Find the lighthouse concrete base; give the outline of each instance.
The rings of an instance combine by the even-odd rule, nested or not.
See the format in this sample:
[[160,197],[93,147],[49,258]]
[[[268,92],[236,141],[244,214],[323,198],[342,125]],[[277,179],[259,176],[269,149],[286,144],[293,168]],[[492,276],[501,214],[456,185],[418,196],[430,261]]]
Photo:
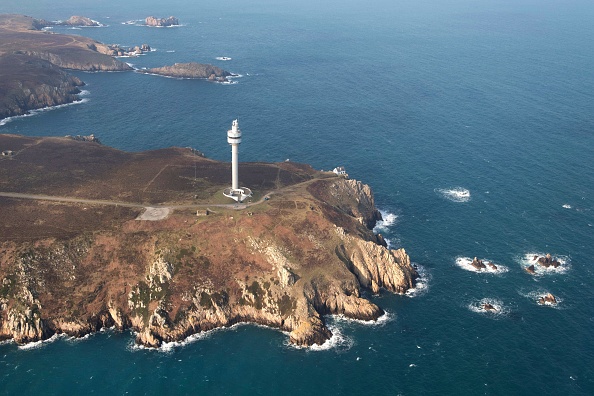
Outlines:
[[229,198],[233,199],[238,202],[241,202],[247,198],[252,196],[252,192],[249,188],[245,187],[237,188],[239,189],[234,189],[230,187],[231,188],[226,188],[223,193],[223,195]]

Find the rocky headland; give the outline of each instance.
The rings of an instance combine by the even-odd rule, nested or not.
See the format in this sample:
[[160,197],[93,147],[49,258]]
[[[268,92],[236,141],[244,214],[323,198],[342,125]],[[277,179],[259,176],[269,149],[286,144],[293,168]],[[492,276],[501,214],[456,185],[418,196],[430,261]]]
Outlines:
[[82,27],[100,27],[105,26],[99,22],[83,16],[72,16],[65,21],[51,22],[48,23],[48,26],[61,26]]
[[[125,56],[136,56],[152,51],[148,43],[129,48],[123,48],[116,44],[109,45],[81,36],[58,34],[43,30],[45,27],[58,25],[77,26],[101,26],[101,24],[86,17],[74,16],[63,22],[51,22],[22,15],[0,14],[0,94],[0,119],[25,114],[32,110],[79,101],[77,87],[83,85],[83,82],[65,72],[69,70],[92,71],[132,71],[133,67],[115,58]],[[224,83],[232,74],[215,66],[196,63],[185,63],[153,69],[144,72],[180,78],[203,78]],[[162,19],[149,17],[146,23],[177,24],[177,19],[173,17]]]
[[[30,110],[71,103],[79,99],[77,95],[80,91],[79,87],[85,84],[81,80],[68,74],[58,67],[48,61],[23,54],[14,53],[0,57],[0,86],[5,94],[0,94],[0,119],[8,117],[26,114]],[[4,78],[5,74],[10,69],[11,78]]]
[[[404,249],[392,250],[370,229],[381,216],[375,207],[371,189],[359,181],[342,178],[295,163],[243,163],[242,182],[256,193],[250,206],[238,211],[221,196],[230,172],[230,165],[195,156],[191,150],[175,148],[142,153],[126,153],[91,142],[59,138],[34,138],[0,135],[0,148],[15,153],[9,158],[0,160],[0,205],[5,216],[0,227],[0,338],[23,343],[45,339],[58,332],[79,337],[106,327],[134,330],[139,344],[156,347],[165,342],[179,341],[195,333],[242,322],[258,323],[288,332],[291,343],[298,345],[322,344],[332,335],[325,323],[325,315],[338,314],[354,319],[375,320],[383,314],[382,309],[361,295],[364,288],[376,293],[383,289],[401,294],[414,287],[417,274]],[[163,207],[175,206],[169,217],[155,221],[135,220],[144,206]],[[10,197],[10,193],[60,196],[87,201],[53,201]]]
[[159,75],[169,77],[177,78],[200,79],[207,79],[211,81],[226,82],[228,77],[234,76],[233,74],[213,65],[191,62],[189,63],[177,63],[171,66],[167,66],[148,69],[139,69],[138,72],[142,73]]
[[179,21],[176,17],[172,16],[171,16],[167,18],[157,18],[153,16],[150,16],[145,19],[145,23],[147,26],[158,27],[163,27],[174,26],[179,25]]
[[110,48],[106,45],[89,38],[50,33],[41,30],[49,22],[20,15],[10,15],[2,14],[0,20],[0,118],[25,114],[31,110],[78,101],[79,86],[83,85],[82,81],[63,71],[67,69],[89,71],[118,71],[133,70],[130,66],[110,56]]

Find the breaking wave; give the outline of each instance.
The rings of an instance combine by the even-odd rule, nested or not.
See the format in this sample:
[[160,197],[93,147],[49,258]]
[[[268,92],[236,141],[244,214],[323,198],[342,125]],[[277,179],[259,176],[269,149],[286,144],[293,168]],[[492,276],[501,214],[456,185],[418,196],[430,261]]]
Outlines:
[[30,110],[29,113],[21,115],[10,117],[5,118],[0,121],[0,126],[6,125],[8,123],[12,121],[20,119],[37,115],[44,112],[59,109],[70,106],[75,105],[86,103],[90,100],[88,98],[84,98],[77,101],[70,103],[53,106],[40,109]]
[[378,220],[372,232],[379,233],[388,231],[389,227],[393,226],[396,222],[398,218],[398,215],[388,212],[380,210],[381,216],[382,216],[382,220]]
[[349,337],[345,336],[342,332],[340,327],[336,326],[328,326],[328,328],[332,333],[331,338],[326,341],[321,345],[314,344],[314,345],[307,347],[303,347],[292,345],[289,346],[298,349],[304,349],[315,352],[331,350],[346,351],[352,348],[354,341]]
[[469,190],[462,187],[455,187],[451,188],[438,188],[433,190],[444,198],[453,202],[467,202],[471,199],[471,195]]
[[409,297],[418,297],[423,295],[427,293],[429,289],[429,284],[431,280],[431,275],[429,271],[424,267],[416,263],[411,263],[419,275],[419,278],[416,279],[416,283],[415,287],[410,289],[406,291],[405,295]]
[[37,349],[54,342],[61,338],[66,337],[66,335],[62,334],[58,334],[56,333],[51,337],[45,340],[35,341],[37,342],[31,342],[23,345],[19,345],[18,348],[20,350],[28,350]]
[[[508,267],[498,264],[494,263],[490,260],[486,259],[481,259],[485,265],[485,269],[478,269],[471,265],[473,259],[466,257],[456,257],[456,265],[465,270],[477,273],[484,273],[501,274],[509,271]],[[489,264],[495,265],[496,269],[492,268]]]
[[383,326],[387,323],[395,320],[396,316],[388,311],[384,311],[384,314],[376,320],[361,320],[357,319],[349,318],[343,315],[333,315],[332,317],[333,321],[338,322],[346,322],[355,323],[367,326]]

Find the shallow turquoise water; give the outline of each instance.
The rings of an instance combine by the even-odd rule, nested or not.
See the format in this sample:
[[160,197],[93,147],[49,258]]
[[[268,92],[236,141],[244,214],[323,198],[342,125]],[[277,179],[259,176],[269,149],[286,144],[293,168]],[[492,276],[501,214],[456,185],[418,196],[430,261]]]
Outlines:
[[[166,353],[133,349],[131,334],[104,333],[76,342],[62,339],[33,350],[20,350],[14,344],[0,345],[0,391],[62,394],[66,392],[268,394],[300,394],[307,392],[338,394],[380,393],[397,394],[594,394],[593,238],[594,148],[594,58],[592,54],[594,6],[584,1],[428,1],[299,3],[263,1],[257,3],[229,2],[206,6],[180,1],[168,6],[154,2],[54,2],[10,1],[3,9],[53,20],[80,13],[105,23],[110,27],[67,31],[122,45],[148,43],[158,51],[130,60],[137,68],[191,61],[210,62],[242,75],[233,86],[128,73],[78,74],[88,85],[87,102],[19,119],[0,127],[0,133],[55,135],[96,133],[105,144],[129,151],[173,146],[195,146],[214,159],[229,160],[225,134],[233,118],[239,117],[244,136],[239,159],[247,161],[300,161],[324,170],[343,164],[351,176],[372,185],[379,208],[398,217],[382,231],[396,247],[403,246],[426,273],[428,288],[411,298],[384,293],[371,298],[392,315],[383,325],[371,326],[327,318],[339,336],[334,346],[322,351],[298,350],[286,345],[286,335],[250,325],[217,332]],[[532,278],[523,271],[522,257],[546,251],[566,258],[565,271]],[[152,14],[178,16],[184,27],[157,30],[120,23]],[[500,274],[476,274],[456,264],[457,257],[488,258],[508,270]],[[484,298],[501,305],[503,313],[495,316],[478,313],[471,308]],[[534,296],[547,290],[563,299],[557,308],[538,306]],[[471,199],[459,203],[451,191],[457,187],[468,190]],[[229,62],[216,61],[217,56],[233,57]]]

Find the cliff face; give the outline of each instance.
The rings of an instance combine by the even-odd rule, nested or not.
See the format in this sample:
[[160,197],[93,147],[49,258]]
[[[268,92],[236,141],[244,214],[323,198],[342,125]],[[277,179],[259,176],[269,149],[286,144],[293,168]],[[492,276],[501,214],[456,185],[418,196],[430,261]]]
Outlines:
[[[290,342],[300,345],[321,344],[331,336],[322,316],[335,313],[362,320],[374,320],[383,314],[382,309],[361,296],[361,287],[370,288],[375,294],[382,288],[401,294],[415,285],[416,273],[403,249],[391,251],[376,242],[372,232],[363,225],[376,215],[370,188],[353,180],[331,178],[302,183],[288,192],[275,194],[272,199],[254,208],[252,212],[224,211],[197,219],[191,214],[178,213],[160,222],[126,221],[114,229],[89,233],[65,240],[48,239],[25,242],[10,241],[0,242],[0,338],[11,338],[20,343],[46,338],[57,332],[80,336],[107,326],[135,329],[138,343],[156,347],[164,342],[179,341],[192,334],[241,322],[259,323],[289,332]],[[312,188],[318,193],[349,192],[340,200],[342,208],[333,211],[321,200],[307,191]]]
[[[87,71],[120,71],[133,70],[130,66],[110,56],[113,51],[106,45],[85,37],[49,33],[38,30],[53,23],[20,15],[0,14],[0,87],[0,118],[25,114],[30,110],[73,102],[77,100],[78,86],[83,85],[79,79],[68,75],[59,69],[67,69]],[[83,17],[73,17],[64,23],[81,24],[87,26],[95,26],[95,22]]]

